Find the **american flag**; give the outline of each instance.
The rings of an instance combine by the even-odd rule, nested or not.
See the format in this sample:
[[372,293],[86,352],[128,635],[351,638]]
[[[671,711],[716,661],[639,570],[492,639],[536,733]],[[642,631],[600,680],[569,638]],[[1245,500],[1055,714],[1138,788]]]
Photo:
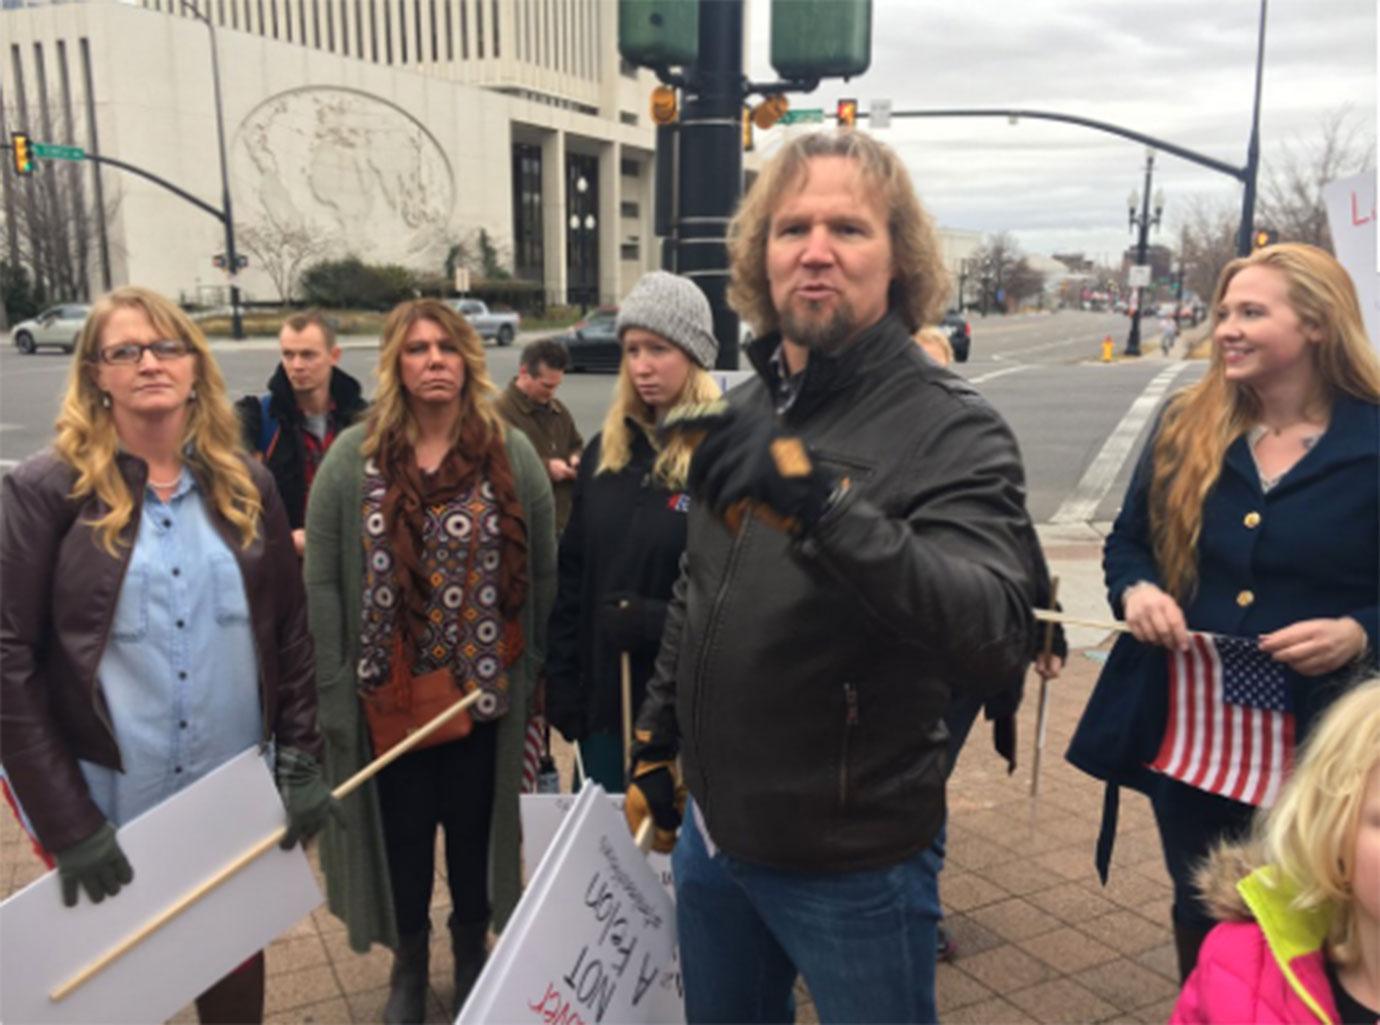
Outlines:
[[1289,710],[1289,694],[1284,668],[1261,650],[1253,639],[1192,633],[1188,651],[1171,655],[1169,678],[1170,693],[1168,722],[1160,750],[1148,767],[1196,788],[1255,806],[1271,807],[1292,766],[1294,751],[1294,717]]
[[521,793],[535,793],[542,758],[545,751],[544,739],[545,727],[545,719],[543,714],[534,714],[529,718],[524,739],[522,784]]

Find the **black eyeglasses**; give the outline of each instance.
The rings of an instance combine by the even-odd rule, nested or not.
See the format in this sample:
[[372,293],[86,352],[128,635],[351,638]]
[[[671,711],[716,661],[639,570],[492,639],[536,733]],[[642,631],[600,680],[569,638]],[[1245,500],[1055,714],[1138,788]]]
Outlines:
[[151,352],[158,361],[168,361],[188,355],[189,345],[182,339],[164,339],[148,343],[123,343],[103,348],[98,351],[98,358],[108,364],[136,364],[142,361],[145,352]]

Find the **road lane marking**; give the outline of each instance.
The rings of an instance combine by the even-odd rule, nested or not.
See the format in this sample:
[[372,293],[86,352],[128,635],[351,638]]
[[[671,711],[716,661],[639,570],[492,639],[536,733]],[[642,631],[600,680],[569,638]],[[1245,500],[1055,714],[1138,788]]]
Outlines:
[[[1024,348],[1000,353],[993,353],[991,357],[994,361],[1005,361],[1011,358],[1081,343],[1081,336],[1073,336]],[[1099,352],[1100,342],[1089,342],[1089,348],[1090,358]]]
[[1132,404],[1091,463],[1073,492],[1069,494],[1048,522],[1055,524],[1083,523],[1092,519],[1132,451],[1137,438],[1175,378],[1191,364],[1186,361],[1178,361],[1167,366],[1154,377]]
[[967,380],[969,383],[975,385],[984,383],[1006,375],[1012,374],[1027,370],[1034,369],[1034,364],[1023,364],[992,371]]

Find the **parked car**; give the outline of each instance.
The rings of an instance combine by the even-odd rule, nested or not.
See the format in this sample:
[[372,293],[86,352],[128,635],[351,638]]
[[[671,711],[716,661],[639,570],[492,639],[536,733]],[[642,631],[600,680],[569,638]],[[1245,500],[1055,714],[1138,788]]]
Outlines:
[[567,334],[558,337],[570,355],[570,371],[575,372],[590,371],[617,372],[621,359],[621,350],[616,332],[617,306],[598,308],[573,326]]
[[507,346],[512,343],[520,327],[520,315],[515,312],[491,312],[484,301],[473,299],[458,299],[449,301],[451,306],[473,326],[483,339],[494,339],[499,346]]
[[969,321],[960,313],[956,311],[949,311],[941,321],[941,326],[948,334],[956,362],[964,362],[968,361],[971,346],[971,327]]
[[14,345],[19,351],[27,354],[35,352],[39,346],[55,346],[68,353],[73,351],[90,308],[83,304],[65,304],[47,309],[34,318],[20,322],[12,329],[11,336]]

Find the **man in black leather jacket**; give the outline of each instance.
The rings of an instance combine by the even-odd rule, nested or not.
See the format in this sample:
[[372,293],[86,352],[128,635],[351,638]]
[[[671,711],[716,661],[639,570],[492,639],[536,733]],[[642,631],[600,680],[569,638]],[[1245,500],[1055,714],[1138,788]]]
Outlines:
[[791,983],[804,974],[822,1020],[934,1021],[935,926],[939,912],[934,856],[926,850],[943,820],[947,736],[942,718],[953,694],[984,695],[1020,674],[1032,655],[1031,607],[1045,570],[1027,512],[1020,452],[1006,424],[965,381],[925,359],[910,337],[918,325],[937,319],[949,287],[934,234],[896,154],[864,134],[844,131],[796,138],[764,169],[730,225],[731,301],[759,335],[747,352],[758,375],[729,394],[728,411],[694,425],[708,430],[691,463],[689,537],[654,676],[638,718],[628,809],[631,825],[650,815],[662,848],[674,841],[684,800],[675,785],[673,759],[681,756],[693,810],[674,850],[680,942],[688,1020],[791,1021]]

